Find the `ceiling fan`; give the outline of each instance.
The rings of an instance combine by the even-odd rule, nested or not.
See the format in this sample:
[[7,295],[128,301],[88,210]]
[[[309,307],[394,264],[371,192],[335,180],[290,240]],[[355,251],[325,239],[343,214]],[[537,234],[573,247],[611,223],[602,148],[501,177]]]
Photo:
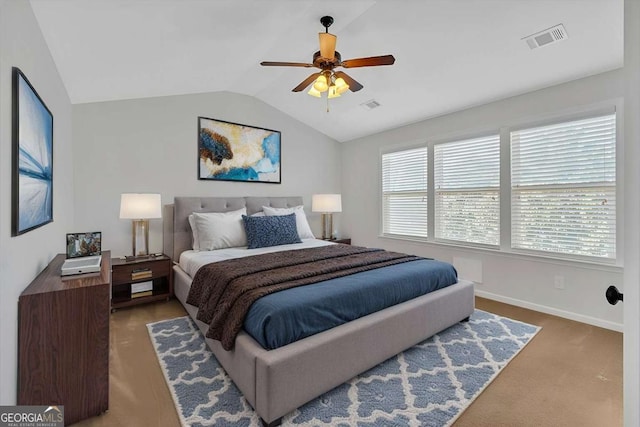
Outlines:
[[388,55],[342,60],[339,52],[335,50],[338,36],[328,33],[328,28],[333,24],[334,20],[332,16],[324,16],[319,20],[325,28],[325,33],[319,33],[320,50],[314,53],[312,63],[283,62],[262,61],[261,66],[280,66],[303,67],[307,68],[315,67],[321,70],[308,77],[291,91],[300,92],[313,83],[308,94],[319,98],[323,92],[328,91],[328,99],[337,97],[348,90],[356,92],[362,89],[364,86],[342,71],[333,70],[338,67],[350,68],[389,65],[394,64],[395,59],[392,55]]

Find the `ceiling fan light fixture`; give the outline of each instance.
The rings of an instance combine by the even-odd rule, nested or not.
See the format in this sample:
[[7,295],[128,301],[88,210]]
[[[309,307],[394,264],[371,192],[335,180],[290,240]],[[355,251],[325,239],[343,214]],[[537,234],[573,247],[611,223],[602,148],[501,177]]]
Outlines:
[[344,72],[334,70],[339,67],[348,68],[371,67],[395,64],[395,59],[393,55],[387,55],[366,57],[343,60],[341,54],[336,49],[337,36],[327,31],[334,21],[333,17],[327,15],[320,18],[320,22],[325,29],[325,33],[319,33],[319,40],[320,50],[313,53],[313,61],[309,63],[295,62],[267,61],[260,62],[261,66],[280,66],[309,68],[314,67],[319,70],[309,76],[291,90],[296,93],[307,89],[310,85],[312,86],[307,93],[312,96],[320,98],[323,92],[328,92],[327,99],[338,97],[347,91],[357,92],[363,89],[363,85]]
[[320,55],[324,58],[330,61],[334,59],[337,39],[337,36],[327,32],[323,33],[319,33]]
[[320,75],[316,80],[313,86],[313,88],[319,92],[323,92],[327,91],[328,87],[328,84],[326,76],[322,75]]
[[321,92],[317,91],[313,85],[307,93],[312,96],[319,98],[321,97]]

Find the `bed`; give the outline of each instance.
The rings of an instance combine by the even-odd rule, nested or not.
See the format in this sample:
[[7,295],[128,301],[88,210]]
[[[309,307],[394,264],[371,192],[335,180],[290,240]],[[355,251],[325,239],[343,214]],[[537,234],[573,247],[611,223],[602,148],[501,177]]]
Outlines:
[[[404,350],[452,325],[469,317],[474,309],[474,291],[472,282],[460,280],[452,285],[387,308],[272,350],[267,350],[244,331],[240,331],[231,350],[225,350],[219,340],[207,339],[207,343],[218,360],[266,426],[279,425],[282,417],[309,401]],[[192,236],[188,218],[193,212],[227,212],[245,208],[249,215],[262,211],[262,207],[286,208],[302,205],[302,197],[176,197],[173,204],[164,207],[164,251],[178,261],[182,253],[191,249]],[[209,325],[196,319],[198,308],[186,302],[193,278],[179,264],[174,262],[174,284],[175,294],[205,336]]]

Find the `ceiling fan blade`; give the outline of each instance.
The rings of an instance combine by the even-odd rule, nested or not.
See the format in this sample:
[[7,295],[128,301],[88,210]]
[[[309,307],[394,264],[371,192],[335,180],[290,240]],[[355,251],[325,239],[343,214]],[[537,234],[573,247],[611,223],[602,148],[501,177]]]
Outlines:
[[336,46],[337,36],[334,35],[327,32],[323,33],[319,33],[320,55],[324,58],[329,60],[333,60],[335,55],[335,50]]
[[364,87],[361,84],[345,73],[341,71],[336,71],[334,75],[338,78],[342,78],[347,84],[352,92],[356,92],[362,89]]
[[260,63],[260,65],[265,66],[281,66],[300,67],[304,67],[306,68],[310,67],[314,67],[314,65],[312,64],[307,63],[287,62],[278,62],[268,61],[264,61]]
[[365,67],[370,66],[391,65],[395,63],[395,58],[391,55],[385,55],[381,56],[370,57],[351,59],[342,61],[341,65],[346,68]]
[[322,74],[320,72],[312,74],[308,77],[292,90],[294,92],[299,92],[303,90],[308,86]]

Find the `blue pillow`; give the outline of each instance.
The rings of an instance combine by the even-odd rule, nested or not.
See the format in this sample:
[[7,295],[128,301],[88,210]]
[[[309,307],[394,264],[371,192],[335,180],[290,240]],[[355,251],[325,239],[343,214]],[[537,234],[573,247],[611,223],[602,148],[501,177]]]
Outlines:
[[250,249],[288,244],[297,243],[301,243],[297,230],[295,213],[279,216],[242,216],[247,237],[248,247]]

